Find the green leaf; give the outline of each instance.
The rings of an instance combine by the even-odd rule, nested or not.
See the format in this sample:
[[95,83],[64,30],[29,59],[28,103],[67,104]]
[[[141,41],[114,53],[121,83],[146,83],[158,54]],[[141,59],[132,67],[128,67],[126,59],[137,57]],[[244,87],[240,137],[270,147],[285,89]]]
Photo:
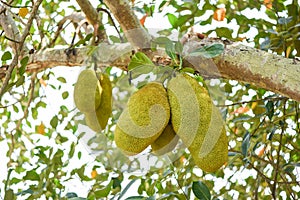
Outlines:
[[78,195],[76,193],[72,192],[68,192],[66,195],[66,196],[69,200],[71,198],[78,197]]
[[192,56],[202,56],[206,58],[212,58],[217,56],[221,54],[224,50],[224,45],[219,43],[218,44],[214,44],[205,46],[197,49],[190,53],[189,55]]
[[68,156],[70,158],[72,158],[74,154],[75,150],[75,144],[76,143],[72,142],[70,148],[70,150]]
[[62,93],[62,98],[64,99],[68,98],[69,94],[69,93],[70,92],[66,91]]
[[165,51],[167,54],[171,59],[175,59],[176,58],[175,45],[172,43],[167,43],[165,46]]
[[218,37],[224,37],[228,39],[232,39],[232,36],[233,30],[223,27],[219,28],[216,28],[215,30],[216,32]]
[[84,44],[92,38],[93,34],[91,33],[89,34],[85,37],[85,38],[80,40],[75,44],[73,45],[76,47],[80,45],[83,45]]
[[11,185],[16,184],[22,181],[22,180],[14,177],[10,180],[9,184],[10,182]]
[[267,115],[270,120],[271,120],[274,115],[274,102],[272,101],[268,101],[265,107],[266,107],[267,111]]
[[159,37],[155,38],[153,42],[161,45],[165,45],[169,43],[173,43],[172,42],[169,38],[165,37]]
[[77,173],[79,177],[82,181],[91,181],[92,179],[85,175],[84,172],[86,166],[84,164],[82,167],[78,169],[74,169],[73,172]]
[[56,128],[58,124],[58,118],[59,117],[55,116],[51,119],[50,124],[53,128]]
[[211,199],[211,195],[208,187],[201,181],[197,181],[193,182],[192,186],[192,190],[194,194],[198,199],[203,200],[209,200]]
[[131,70],[137,67],[142,66],[153,66],[153,67],[155,66],[152,62],[145,54],[141,52],[136,52],[138,53],[134,54],[128,66],[128,70]]
[[21,76],[16,82],[15,85],[16,83],[16,87],[18,87],[24,84],[25,80],[25,76]]
[[47,104],[45,102],[41,101],[39,101],[36,105],[37,109],[39,107],[46,108]]
[[176,42],[175,45],[175,49],[176,53],[181,54],[183,50],[183,44],[182,46],[181,42]]
[[27,171],[25,176],[22,178],[25,180],[39,181],[40,180],[40,176],[38,174],[35,170],[30,170],[32,171]]
[[6,191],[5,192],[4,200],[13,200],[17,198],[15,196],[12,189],[10,189]]
[[244,137],[243,140],[241,147],[242,154],[243,154],[246,158],[247,154],[250,144],[250,140],[251,134],[250,136],[249,132],[247,132]]
[[173,14],[169,13],[167,15],[169,21],[173,28],[177,28],[178,24],[177,26],[177,22],[178,18]]
[[111,180],[109,184],[105,187],[102,189],[96,190],[94,193],[96,198],[105,197],[107,197],[109,193],[110,192],[112,187],[113,181]]
[[12,59],[12,54],[8,51],[4,52],[4,53],[1,58],[2,61],[6,61]]
[[33,107],[31,110],[33,119],[37,119],[38,114],[37,107]]
[[57,80],[63,83],[66,83],[66,79],[63,77],[58,77]]
[[29,58],[30,57],[26,56],[23,58],[22,59],[20,62],[21,66],[19,69],[19,74],[22,75],[25,73],[27,64],[29,60]]

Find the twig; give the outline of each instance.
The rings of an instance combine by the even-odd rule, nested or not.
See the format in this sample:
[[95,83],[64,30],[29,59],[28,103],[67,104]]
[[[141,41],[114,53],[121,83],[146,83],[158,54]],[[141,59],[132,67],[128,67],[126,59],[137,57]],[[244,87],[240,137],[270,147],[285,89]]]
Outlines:
[[98,40],[96,41],[95,39],[95,44],[97,44],[101,41],[103,41],[107,39],[107,36],[105,30],[100,28],[103,26],[100,16],[99,16],[97,11],[88,0],[76,0],[78,4],[86,16],[87,20],[93,25],[94,29],[94,38]]
[[124,42],[124,40],[120,33],[120,32],[117,27],[115,23],[113,17],[112,19],[111,13],[107,10],[103,8],[97,8],[98,13],[100,11],[106,12],[105,13],[107,14],[111,21],[118,34],[121,41],[122,42]]
[[[64,25],[66,21],[70,20],[74,25],[79,23],[83,20],[86,20],[84,16],[79,13],[74,13],[68,16],[66,16],[60,21],[58,23],[57,31],[55,33],[54,37],[51,41],[47,46],[48,47],[49,47],[53,46],[58,37],[62,30],[63,30],[71,23],[68,23],[65,27]],[[88,32],[88,30],[86,27],[86,32]]]
[[289,99],[286,97],[266,97],[266,98],[254,100],[247,101],[237,102],[231,104],[219,105],[215,105],[218,107],[227,107],[237,105],[248,103],[263,101],[269,100],[270,101],[285,100]]
[[299,114],[299,103],[295,101],[295,108],[296,112],[295,117],[296,128],[296,132],[299,134],[300,133],[300,129]]
[[[280,136],[278,149],[277,154],[276,165],[275,170],[274,181],[272,189],[272,195],[274,199],[275,200],[276,200],[276,192],[277,180],[279,171],[280,155],[282,144],[282,140],[284,131],[285,127],[284,129],[285,121],[285,117],[284,120],[284,124],[282,125],[281,126],[281,132]],[[285,106],[286,101],[284,101],[283,106],[283,117],[286,113],[286,104]]]
[[257,173],[270,185],[271,185],[271,179],[269,178],[264,174],[256,167],[250,162],[247,163],[252,167],[250,168],[254,168],[252,169],[256,170]]
[[13,8],[30,8],[33,6],[17,6],[9,5],[14,1],[12,1],[8,3],[2,0],[0,0],[1,2],[2,3],[7,6]]
[[40,5],[42,2],[42,0],[37,0],[33,7],[32,11],[29,18],[26,26],[24,29],[23,34],[20,41],[19,46],[11,63],[9,66],[8,71],[7,69],[5,79],[4,81],[0,91],[0,101],[2,97],[8,84],[11,77],[11,74],[13,70],[18,63],[18,59],[19,55],[23,48],[23,45],[27,36],[28,36],[30,28]]
[[187,195],[184,191],[180,183],[179,182],[179,181],[176,175],[173,163],[169,164],[172,166],[171,169],[173,173],[175,179],[177,183],[179,188],[183,193],[183,194],[187,200],[189,199]]
[[293,198],[291,199],[295,199],[293,191],[287,182],[285,177],[281,174],[280,175],[281,179],[284,180],[286,187],[289,192],[291,197]]

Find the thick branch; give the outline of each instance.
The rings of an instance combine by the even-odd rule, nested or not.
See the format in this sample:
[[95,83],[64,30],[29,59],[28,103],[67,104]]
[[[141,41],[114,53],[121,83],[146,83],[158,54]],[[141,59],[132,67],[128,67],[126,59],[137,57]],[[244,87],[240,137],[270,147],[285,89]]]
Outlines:
[[151,38],[150,36],[145,30],[140,23],[130,6],[128,1],[126,0],[104,0],[104,2],[110,10],[119,23],[128,41],[136,48],[144,49],[150,47],[150,42]]
[[[299,61],[297,61],[272,54],[236,43],[226,46],[223,54],[213,59],[204,59],[199,56],[185,56],[184,66],[193,68],[206,77],[213,77],[217,78],[221,77],[249,83],[262,88],[278,93],[295,100],[300,101],[300,80],[299,82],[300,66]],[[86,65],[85,61],[87,57],[88,48],[76,48],[74,55],[66,55],[65,49],[57,50],[53,49],[44,51],[37,54],[30,55],[31,59],[27,67],[27,71],[39,71],[49,67],[62,66],[77,66]],[[115,66],[125,70],[131,58],[133,47],[128,43],[108,45],[110,44],[100,44],[95,54],[98,59],[99,66]],[[222,41],[208,38],[199,42],[190,42],[184,45],[185,54],[200,46]],[[152,57],[159,55],[164,58],[165,54],[161,52],[153,52]],[[6,72],[0,68],[0,75]]]
[[94,26],[95,32],[97,36],[98,41],[102,41],[106,39],[107,37],[105,32],[102,26],[103,26],[100,15],[99,15],[97,11],[88,0],[76,0],[78,4],[81,8],[83,12],[84,12],[88,21]]
[[[223,54],[211,60],[207,60],[196,57],[186,56],[186,66],[192,67],[199,71],[203,75],[227,78],[249,83],[283,95],[296,100],[300,102],[300,83],[299,79],[300,69],[300,64],[298,60],[289,59],[273,54],[246,46],[239,43],[234,43],[226,46]],[[205,45],[218,42],[223,43],[221,40],[212,39],[207,38],[198,42],[193,42],[185,46],[185,54]]]

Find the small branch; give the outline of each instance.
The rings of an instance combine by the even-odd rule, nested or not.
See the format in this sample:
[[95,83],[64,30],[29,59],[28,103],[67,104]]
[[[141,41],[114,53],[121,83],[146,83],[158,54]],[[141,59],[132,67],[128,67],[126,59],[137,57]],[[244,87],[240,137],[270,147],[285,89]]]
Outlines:
[[[279,172],[280,156],[281,149],[282,145],[282,140],[284,131],[285,127],[284,129],[285,122],[285,118],[283,119],[284,123],[282,126],[281,124],[281,131],[277,153],[276,165],[274,171],[275,169],[274,181],[272,189],[272,195],[274,199],[275,200],[276,200],[276,189],[278,176]],[[286,101],[284,101],[283,106],[283,116],[285,116],[286,112],[286,104],[285,106]]]
[[[68,20],[72,22],[75,26],[76,23],[76,25],[82,22],[82,21],[86,21],[85,15],[84,17],[82,13],[74,13],[68,16],[65,16],[62,20],[58,22],[58,26],[57,31],[56,31],[54,36],[50,43],[46,46],[51,47],[52,47],[59,36],[61,32],[68,24],[64,27],[64,25]],[[87,34],[91,33],[92,31],[88,29],[88,26],[86,26],[82,25],[82,26],[85,30]]]
[[21,52],[22,51],[25,40],[29,33],[30,28],[40,5],[42,2],[42,0],[37,0],[35,4],[34,5],[29,18],[26,26],[23,31],[23,34],[20,39],[20,42],[14,57],[6,73],[5,79],[2,86],[0,90],[0,101],[2,97],[8,84],[11,77],[11,74],[15,66],[17,66],[18,62],[18,59]]
[[98,43],[106,40],[107,38],[107,36],[105,30],[103,29],[103,25],[101,19],[101,18],[97,11],[88,0],[76,0],[78,4],[82,10],[85,14],[88,21],[93,25],[95,34],[94,36],[97,37],[96,45]]
[[131,8],[130,3],[126,0],[106,0],[102,1],[104,2],[111,12],[116,19],[119,23],[127,39],[135,48],[146,49],[150,48],[150,44],[151,38],[150,36],[142,26]]
[[98,13],[100,11],[106,12],[105,13],[107,14],[113,25],[113,26],[117,32],[119,36],[121,42],[124,42],[124,40],[120,33],[120,32],[117,27],[114,21],[114,20],[111,15],[109,11],[103,8],[97,8]]
[[252,100],[248,101],[236,102],[231,104],[221,105],[215,105],[218,107],[228,107],[232,106],[237,105],[248,103],[263,101],[269,100],[270,101],[286,100],[289,98],[286,97],[265,97],[267,98]]

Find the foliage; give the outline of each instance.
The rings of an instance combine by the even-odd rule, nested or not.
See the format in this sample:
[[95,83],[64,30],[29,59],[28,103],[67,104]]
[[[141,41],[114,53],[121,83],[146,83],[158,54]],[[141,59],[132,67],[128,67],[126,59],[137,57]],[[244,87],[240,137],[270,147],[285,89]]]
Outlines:
[[[162,15],[169,20],[169,27],[159,31],[161,38],[155,40],[154,48],[163,47],[172,60],[170,69],[156,66],[142,52],[133,55],[129,73],[122,72],[109,65],[104,72],[109,74],[114,88],[114,111],[108,126],[101,134],[93,134],[83,125],[81,113],[76,110],[73,101],[73,85],[80,70],[79,67],[47,69],[41,72],[25,72],[29,57],[23,57],[20,61],[20,67],[14,68],[4,94],[0,99],[0,146],[2,154],[6,154],[0,165],[2,171],[0,193],[1,199],[99,199],[103,198],[124,199],[211,199],[268,199],[273,198],[300,199],[299,169],[300,165],[300,134],[299,103],[255,86],[230,80],[216,79],[206,80],[195,74],[196,79],[208,88],[212,97],[222,112],[227,125],[227,134],[229,138],[229,159],[226,166],[214,173],[205,173],[195,166],[188,151],[178,148],[172,158],[156,157],[146,152],[139,157],[127,158],[117,149],[113,141],[113,131],[117,120],[129,97],[135,90],[151,80],[165,80],[173,69],[191,71],[182,67],[181,44],[168,38],[173,31],[179,31],[180,38],[191,26],[200,27],[203,34],[246,42],[258,48],[292,58],[300,55],[300,27],[299,6],[297,0],[289,1],[274,0],[266,1],[244,1],[238,0],[226,1],[184,1],[164,0],[145,3],[132,1],[132,8],[138,16],[147,16],[151,18]],[[71,45],[81,47],[92,43],[92,34],[80,30],[72,43],[73,35],[77,29],[71,26],[72,22],[63,23],[62,18],[80,9],[75,2],[60,0],[47,0],[42,2],[25,42],[24,50],[40,51],[44,48],[62,46],[67,47]],[[22,33],[29,19],[33,1],[19,0],[9,4],[1,2],[14,17],[18,30]],[[13,60],[15,53],[10,45],[13,38],[7,37],[0,26],[1,68],[7,67]],[[194,54],[210,58],[219,55],[225,47],[209,46],[196,50]],[[219,22],[214,19],[214,12],[221,7],[227,8],[225,18]],[[113,24],[111,20],[104,20],[104,29],[112,28]],[[108,36],[112,42],[121,42],[114,34]],[[253,17],[253,12],[263,12],[265,17]],[[93,6],[106,8],[102,1]],[[236,22],[236,29],[229,28]],[[143,24],[147,29],[147,18]],[[91,64],[89,59],[87,65]]]

